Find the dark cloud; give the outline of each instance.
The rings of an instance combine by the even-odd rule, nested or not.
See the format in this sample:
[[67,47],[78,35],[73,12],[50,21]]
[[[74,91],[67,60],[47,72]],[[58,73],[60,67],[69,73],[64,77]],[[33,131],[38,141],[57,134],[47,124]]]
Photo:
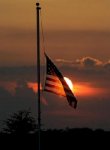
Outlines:
[[0,78],[3,82],[3,80],[6,81],[11,81],[16,80],[17,82],[21,82],[29,80],[33,81],[34,80],[35,82],[36,78],[36,67],[35,66],[32,66],[28,67],[1,67],[0,70]]
[[[64,76],[66,76],[70,77],[73,81],[78,82],[88,82],[93,83],[97,85],[101,86],[101,84],[108,87],[110,78],[109,74],[110,70],[110,62],[104,62],[98,59],[90,57],[83,57],[85,58],[78,59],[75,61],[69,61],[60,59],[56,61],[53,60],[53,61],[57,66]],[[37,67],[35,66],[32,66],[28,67],[1,67],[0,70],[0,77],[1,81],[14,81],[18,84],[22,84],[26,82],[36,82],[37,80],[37,76],[36,71],[37,73]],[[41,66],[41,83],[44,84],[45,76],[45,66]]]
[[104,68],[109,71],[110,71],[110,61],[109,61],[104,64]]
[[86,67],[94,67],[98,65],[101,65],[103,63],[99,60],[91,57],[85,57],[76,61],[78,62],[78,63]]
[[[110,62],[104,62],[98,59],[90,57],[83,57],[85,58],[78,59],[75,61],[70,61],[59,59],[56,61],[53,60],[53,61],[57,66],[64,76],[67,76],[73,79],[73,81],[80,82],[92,82],[97,84],[98,81],[103,84],[106,83],[108,84],[109,83],[110,75],[109,77],[110,67]],[[36,82],[37,80],[37,76],[36,71],[37,73],[37,67],[35,66],[31,66],[29,67],[1,67],[0,70],[0,77],[1,81],[15,81],[19,84],[23,84],[24,82],[28,82],[28,81],[32,82]],[[45,74],[45,66],[41,66],[41,81],[43,85]]]
[[77,78],[81,78],[82,80],[82,76],[84,80],[85,79],[84,76],[86,76],[86,78],[91,77],[91,81],[93,77],[94,80],[94,77],[98,77],[101,78],[102,76],[109,77],[108,71],[109,73],[110,69],[109,67],[110,63],[109,61],[107,62],[106,63],[98,59],[90,57],[83,57],[85,58],[77,59],[77,60],[73,62],[69,62],[69,61],[67,62],[63,60],[57,61],[57,65],[59,65],[61,70],[65,73],[67,74],[68,72],[70,75],[77,76]]
[[[16,91],[14,95],[13,95],[7,90],[1,87],[0,90],[0,117],[1,123],[3,119],[4,120],[12,113],[16,112],[20,110],[25,110],[30,109],[35,116],[37,116],[36,111],[37,106],[35,105],[37,105],[36,98],[37,100],[35,93],[30,89],[23,85],[22,87],[20,86],[15,89]],[[1,126],[3,125],[1,124],[0,124]]]
[[[42,102],[41,104],[42,120],[43,128],[56,128],[75,127],[84,127],[99,128],[109,129],[110,122],[109,119],[110,112],[109,105],[110,104],[109,97],[105,97],[101,95],[97,98],[96,96],[88,97],[78,97],[78,108],[75,110],[69,106],[68,102],[67,102],[66,98],[62,97],[60,97],[51,93],[43,93],[43,95],[48,103],[48,105],[42,105]],[[37,118],[37,96],[30,88],[29,90],[25,84],[21,87],[16,88],[16,93],[13,97],[9,92],[2,88],[0,88],[0,107],[1,105],[0,114],[0,119],[2,120],[6,119],[9,115],[19,110],[29,109],[31,110],[33,115]]]
[[8,101],[11,97],[12,98],[11,92],[10,94],[7,90],[3,89],[5,88],[0,87],[0,100],[5,103],[6,102],[2,99],[7,99]]
[[[63,75],[67,75],[67,77],[71,78],[73,82],[78,82],[82,85],[86,83],[90,85],[95,90],[99,89],[103,90],[97,94],[77,96],[78,102],[78,108],[75,110],[70,107],[67,102],[66,98],[60,97],[51,93],[41,93],[42,97],[47,104],[41,104],[42,114],[42,122],[45,128],[51,128],[73,127],[88,127],[109,129],[110,122],[109,119],[110,111],[109,107],[110,102],[109,97],[110,99],[110,79],[109,72],[110,74],[109,62],[103,62],[98,59],[93,58],[89,57],[86,57],[73,62],[58,60],[56,63],[53,59],[53,62],[56,64]],[[37,119],[37,95],[32,89],[27,87],[27,82],[36,82],[36,69],[35,65],[30,67],[11,67],[0,68],[0,78],[2,82],[0,90],[0,107],[1,105],[0,114],[0,118],[1,120],[7,116],[12,112],[14,112],[18,110],[31,108],[31,110]],[[15,82],[17,85],[15,88],[15,94],[13,95],[3,86],[3,82],[5,82],[5,86],[11,82]],[[41,66],[42,77],[41,78],[42,82],[44,79],[44,70],[45,66]]]

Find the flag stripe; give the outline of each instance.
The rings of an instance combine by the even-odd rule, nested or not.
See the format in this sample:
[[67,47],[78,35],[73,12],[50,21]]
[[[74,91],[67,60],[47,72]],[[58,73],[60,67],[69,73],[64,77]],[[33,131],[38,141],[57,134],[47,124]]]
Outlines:
[[63,87],[59,85],[52,84],[48,83],[46,83],[45,86],[49,86],[50,87],[58,89],[56,90],[62,89],[63,91]]
[[[60,91],[58,93],[64,93],[64,91],[63,87],[50,84],[46,83],[45,85],[45,89],[43,90],[50,89],[52,91],[57,91],[55,92]],[[69,96],[73,97],[71,96],[73,96],[68,90],[66,94]],[[63,94],[63,95],[64,95],[64,94]],[[66,96],[66,95],[65,95],[65,96]]]
[[48,81],[49,80],[50,80],[54,82],[60,82],[61,85],[61,81],[65,87],[67,87],[67,83],[66,85],[64,78],[60,78],[60,81],[59,78],[54,75],[48,75],[48,73],[46,77]]
[[47,88],[46,87],[45,91],[50,92],[51,92],[60,96],[64,96],[65,97],[66,96],[65,93],[62,93],[58,91]]
[[54,82],[59,82],[55,79],[53,79],[49,77],[46,77],[46,81],[47,80]]
[[56,82],[59,81],[59,78],[53,75],[51,75],[47,74],[46,77]]
[[[56,85],[58,86],[63,88],[63,87],[69,92],[70,92],[70,88],[67,87],[67,83],[66,85],[63,78],[62,83],[61,82],[58,78],[57,76],[57,78],[51,75],[47,75],[46,80],[45,84],[46,83],[49,83],[53,85],[57,84]],[[63,82],[63,86],[62,84]]]
[[[50,80],[46,80],[45,84],[46,88],[48,85],[50,87],[58,89],[57,90],[61,89],[64,90],[64,86],[60,83],[61,84],[52,82]],[[70,89],[67,89],[69,88],[65,86],[66,92],[69,93],[70,96]],[[71,95],[72,95],[72,94],[71,93]]]
[[61,84],[60,80],[56,80],[46,77],[46,80],[51,82],[52,83],[56,83]]

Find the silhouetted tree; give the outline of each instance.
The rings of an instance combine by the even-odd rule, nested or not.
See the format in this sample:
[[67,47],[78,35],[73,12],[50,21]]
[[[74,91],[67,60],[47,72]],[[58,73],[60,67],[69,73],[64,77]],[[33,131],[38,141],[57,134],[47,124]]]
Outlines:
[[35,132],[36,128],[36,124],[35,119],[29,114],[32,112],[26,111],[20,111],[16,113],[15,113],[8,118],[8,119],[4,121],[5,127],[3,128],[3,132],[7,133],[8,134],[27,134]]

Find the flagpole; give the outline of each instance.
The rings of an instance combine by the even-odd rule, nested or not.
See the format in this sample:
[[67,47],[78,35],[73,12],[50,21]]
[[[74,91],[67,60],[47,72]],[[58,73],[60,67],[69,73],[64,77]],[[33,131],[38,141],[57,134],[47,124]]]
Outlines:
[[41,140],[41,112],[40,108],[41,110],[40,99],[40,20],[39,22],[40,18],[39,15],[40,17],[40,8],[41,10],[40,5],[39,3],[36,3],[36,15],[37,19],[36,17],[37,24],[36,22],[37,26],[37,75],[38,89],[38,150],[41,150],[41,144],[40,146],[41,142],[40,138]]

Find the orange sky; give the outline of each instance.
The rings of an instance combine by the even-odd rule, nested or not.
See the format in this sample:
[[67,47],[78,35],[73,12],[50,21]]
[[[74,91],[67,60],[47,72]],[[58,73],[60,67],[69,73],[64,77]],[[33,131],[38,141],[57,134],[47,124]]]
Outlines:
[[[110,78],[109,74],[110,72],[109,67],[109,63],[106,67],[102,65],[100,67],[96,65],[99,60],[90,59],[85,58],[88,59],[80,64],[84,65],[88,65],[84,67],[78,69],[74,67],[68,67],[69,71],[63,63],[66,73],[63,72],[66,77],[70,77],[73,83],[74,87],[74,94],[78,101],[78,106],[76,110],[70,107],[66,98],[57,95],[52,93],[46,92],[41,93],[42,116],[42,120],[46,128],[51,128],[73,127],[85,127],[100,128],[109,129],[110,121],[109,122],[110,110],[110,99],[109,101],[110,93]],[[12,68],[0,68],[0,107],[1,105],[0,113],[3,114],[3,120],[6,116],[6,114],[10,114],[12,111],[14,112],[18,110],[30,108],[32,112],[36,115],[37,103],[37,93],[35,94],[37,90],[36,77],[36,73],[33,67],[23,67],[25,68],[17,67]],[[71,75],[66,72],[68,71],[72,74]],[[89,63],[93,61],[94,63]],[[70,70],[73,71],[74,72],[70,72]]]
[[[110,1],[108,0],[88,0],[90,1],[84,0],[85,1],[79,0],[61,0],[57,3],[56,0],[41,0],[42,14],[46,28],[51,29],[55,28],[53,29],[59,28],[57,29],[63,28],[63,29],[67,28],[78,29],[84,29],[88,30],[90,29],[101,30],[99,29],[106,30],[110,30],[110,20],[108,19],[110,16]],[[36,1],[34,0],[18,0],[14,1],[2,0],[0,2],[0,8],[1,12],[0,16],[1,20],[1,26],[15,27],[24,28],[35,28],[34,26],[36,21],[35,20],[35,5]]]
[[[110,46],[109,42],[110,32],[110,0],[89,0],[89,2],[86,0],[85,1],[79,0],[61,0],[57,2],[54,0],[40,0],[41,4],[42,10],[41,12],[44,32],[45,40],[45,44],[46,50],[54,59],[58,58],[69,59],[76,59],[82,57],[86,55],[94,57],[99,57],[105,60],[109,58],[109,52]],[[0,27],[0,33],[1,31],[0,39],[1,43],[0,48],[0,66],[15,65],[19,66],[26,65],[32,65],[36,63],[36,13],[35,6],[36,0],[18,0],[14,1],[2,0],[0,2],[0,12],[1,10],[0,16],[1,20]],[[97,54],[100,50],[100,56]],[[62,57],[62,52],[65,54]]]
[[[110,38],[110,0],[62,0],[58,1],[54,0],[40,0],[42,9],[41,13],[44,33],[45,47],[47,54],[58,67],[64,76],[71,78],[74,85],[74,93],[78,100],[78,109],[73,112],[68,105],[67,100],[53,94],[47,93],[42,99],[42,101],[45,105],[43,109],[44,121],[43,123],[49,127],[52,127],[52,124],[59,127],[59,126],[62,121],[63,126],[68,125],[78,126],[82,127],[84,125],[88,126],[105,127],[105,128],[110,127],[109,117],[110,115],[109,91],[110,87]],[[9,113],[18,109],[25,109],[31,107],[36,116],[36,100],[35,93],[37,88],[36,79],[36,71],[33,66],[36,62],[36,0],[0,0],[0,100],[0,107],[1,105],[0,114]],[[41,35],[41,63],[44,63],[42,37]],[[54,115],[57,110],[57,116],[52,116],[52,111]],[[13,68],[5,68],[2,66],[10,66]],[[66,117],[62,115],[67,113],[69,117]],[[18,66],[31,66],[33,67],[17,67]],[[61,98],[65,101],[58,102]],[[57,63],[56,58],[61,61]],[[93,125],[94,121],[97,125]],[[102,62],[99,65],[98,62]]]
[[[103,88],[101,88],[97,87],[99,88],[94,87],[91,85],[89,84],[91,83],[86,83],[82,82],[84,83],[74,83],[74,87],[73,90],[72,90],[76,97],[79,96],[83,97],[84,95],[84,97],[93,96],[97,96],[103,93],[104,93],[108,92]],[[33,82],[28,82],[27,84],[28,88],[31,88],[36,94],[37,92],[37,83]],[[42,85],[41,88],[42,90]]]

